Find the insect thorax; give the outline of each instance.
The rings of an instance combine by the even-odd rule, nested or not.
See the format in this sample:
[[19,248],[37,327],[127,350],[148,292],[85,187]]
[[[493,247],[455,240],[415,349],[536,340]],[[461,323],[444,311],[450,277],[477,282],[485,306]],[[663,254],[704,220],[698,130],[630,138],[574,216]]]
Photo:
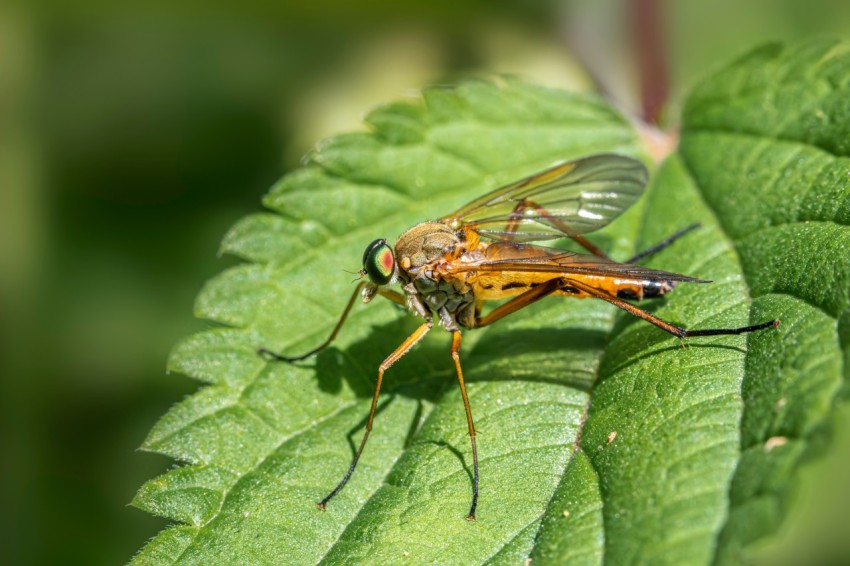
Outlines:
[[407,293],[416,293],[432,312],[438,313],[442,324],[447,327],[446,314],[462,326],[470,327],[474,325],[475,314],[474,310],[475,298],[471,288],[462,281],[443,279],[436,268],[459,246],[463,244],[460,233],[449,226],[439,222],[425,222],[417,225],[402,234],[395,246],[395,255],[399,268],[399,277]]
[[449,226],[440,222],[425,222],[411,228],[402,234],[395,246],[395,258],[403,270],[416,270],[443,257],[461,243],[459,234]]

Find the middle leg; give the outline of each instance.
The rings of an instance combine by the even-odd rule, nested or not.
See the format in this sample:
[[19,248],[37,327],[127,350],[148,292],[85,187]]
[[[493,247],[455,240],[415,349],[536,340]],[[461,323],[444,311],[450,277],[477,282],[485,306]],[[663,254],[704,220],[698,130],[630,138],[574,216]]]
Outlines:
[[[528,199],[523,199],[516,206],[511,214],[511,219],[504,229],[507,234],[512,234],[517,231],[521,220],[525,217],[525,211],[529,209],[535,210],[553,226],[562,231],[565,237],[569,237],[592,254],[605,259],[611,259],[605,252],[580,234],[570,234],[571,230],[564,222],[550,214],[545,208]],[[676,232],[667,238],[634,255],[623,263],[633,263],[657,253],[669,246],[677,240],[692,231],[700,227],[701,223],[694,223]]]
[[458,330],[453,330],[451,354],[455,364],[458,379],[467,419],[473,459],[473,495],[470,510],[466,518],[471,521],[475,520],[475,514],[477,506],[479,491],[479,473],[476,440],[476,434],[460,361],[461,334]]

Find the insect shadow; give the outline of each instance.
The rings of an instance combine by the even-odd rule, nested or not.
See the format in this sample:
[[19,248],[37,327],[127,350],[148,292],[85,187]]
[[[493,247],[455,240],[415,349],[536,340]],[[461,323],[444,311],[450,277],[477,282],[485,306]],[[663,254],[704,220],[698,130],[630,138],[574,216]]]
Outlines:
[[[332,346],[319,353],[315,359],[315,370],[319,388],[328,393],[340,393],[343,380],[358,398],[372,398],[379,366],[402,338],[410,334],[418,322],[411,317],[405,316],[385,324],[373,326],[369,335],[343,349]],[[385,373],[383,392],[397,394],[416,399],[435,401],[443,394],[442,383],[456,384],[448,343],[443,343],[438,340],[424,340]],[[434,328],[434,335],[442,331]],[[309,360],[301,363],[309,365]]]
[[[470,345],[460,351],[466,382],[523,381],[554,384],[590,392],[596,384],[596,366],[610,341],[635,324],[647,328],[638,344],[640,352],[619,352],[616,358],[622,360],[604,373],[613,374],[635,363],[663,352],[682,350],[682,345],[663,332],[648,326],[642,321],[625,313],[617,318],[610,332],[577,327],[564,328],[548,327],[530,329],[498,328],[478,329],[463,333]],[[323,391],[334,394],[341,392],[343,381],[360,398],[371,398],[378,368],[402,336],[408,336],[418,323],[413,317],[403,316],[388,323],[373,326],[367,336],[345,348],[331,346],[317,355],[313,362],[319,387]],[[415,347],[385,373],[383,391],[387,394],[434,402],[457,383],[450,354],[448,334],[436,325],[430,336]],[[745,352],[741,347],[718,344],[707,344],[689,339],[685,348],[728,349]],[[667,298],[645,301],[642,307],[651,312],[663,306]],[[302,364],[311,365],[306,359]]]
[[[417,434],[423,423],[424,405],[422,399],[417,399],[416,406],[410,421],[403,446],[405,450],[409,449],[413,444]],[[357,444],[356,437],[361,435],[366,426],[368,419],[368,414],[365,414],[357,423],[346,432],[346,438],[351,454],[354,455],[357,450]],[[376,420],[389,407],[398,395],[398,392],[390,392],[379,402],[375,412]],[[463,462],[463,457],[459,450],[441,441],[425,441],[449,447],[451,451],[457,455],[459,459]]]
[[[646,324],[628,315],[618,317],[610,333],[583,328],[483,329],[465,333],[471,345],[461,353],[467,383],[483,382],[522,381],[559,385],[591,393],[597,382],[597,367],[611,337],[618,335],[633,324]],[[434,328],[432,337],[423,341],[385,373],[383,392],[376,411],[376,419],[399,395],[417,401],[405,438],[404,447],[409,448],[415,441],[423,422],[424,402],[437,403],[450,389],[458,387],[449,347],[449,335],[439,328]],[[378,368],[400,337],[407,336],[418,323],[414,318],[405,316],[381,325],[374,325],[366,337],[343,349],[332,346],[319,353],[314,362],[318,385],[324,392],[339,393],[344,381],[358,398],[371,398]],[[606,374],[613,374],[635,363],[667,351],[679,351],[683,348],[678,342],[670,343],[669,335],[649,327],[647,335],[640,339],[640,354],[633,356],[624,351],[623,362],[609,368]],[[356,453],[358,439],[366,425],[369,416],[365,414],[347,433],[346,438],[352,454]],[[460,450],[443,441],[423,441],[447,448],[459,459],[470,479],[473,475]],[[691,341],[686,347],[731,349],[743,352],[742,348],[718,344],[702,344]],[[664,304],[663,298],[646,305],[653,311]]]
[[[604,347],[607,336],[602,331],[579,328],[539,328],[541,329],[477,330],[465,333],[470,339],[468,348],[460,350],[466,382],[525,381],[554,384],[589,391],[593,384],[584,370],[566,367],[563,361],[573,359],[580,363],[595,357]],[[416,321],[408,316],[383,325],[374,326],[369,335],[343,349],[332,346],[318,354],[314,362],[319,389],[329,393],[339,393],[344,381],[359,399],[372,397],[378,368],[400,337],[407,336],[416,325]],[[449,335],[439,328],[434,328],[432,336],[420,343],[385,373],[383,392],[431,402],[438,401],[447,389],[458,386],[449,346]],[[481,335],[472,340],[473,333]]]
[[442,440],[424,440],[421,444],[430,444],[438,447],[447,449],[450,452],[457,458],[470,481],[473,481],[473,472],[470,468],[463,453],[458,449],[452,445]]
[[[619,348],[616,353],[614,364],[608,366],[595,385],[609,377],[616,374],[632,365],[666,352],[675,352],[680,353],[684,350],[695,348],[697,349],[730,350],[746,354],[746,349],[741,347],[723,344],[700,342],[700,338],[688,339],[684,342],[672,341],[669,335],[647,325],[638,318],[622,313],[617,318],[612,328],[609,338],[614,339],[632,326],[636,326],[644,328],[639,340],[634,340],[633,345],[619,344]],[[648,312],[653,313],[666,304],[669,298],[665,297],[645,302],[641,307]],[[688,327],[684,322],[673,320],[673,324]],[[636,348],[630,352],[628,348]]]

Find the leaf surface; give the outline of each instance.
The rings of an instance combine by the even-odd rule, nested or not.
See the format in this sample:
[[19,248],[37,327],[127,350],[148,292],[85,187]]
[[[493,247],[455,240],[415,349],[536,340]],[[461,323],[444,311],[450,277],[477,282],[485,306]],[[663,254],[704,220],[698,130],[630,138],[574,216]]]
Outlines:
[[[209,281],[197,299],[196,314],[221,326],[188,338],[175,348],[168,366],[207,384],[162,417],[143,446],[186,464],[144,484],[133,505],[181,523],[162,531],[134,558],[137,563],[512,563],[532,557],[535,563],[699,563],[734,560],[750,541],[776,528],[795,468],[826,420],[846,373],[850,273],[847,261],[850,169],[845,155],[849,112],[847,44],[823,41],[790,48],[766,47],[738,61],[697,87],[687,106],[680,150],[657,171],[645,197],[621,218],[591,238],[615,258],[625,258],[697,220],[703,228],[648,260],[648,266],[715,280],[711,285],[682,284],[665,299],[643,303],[652,313],[688,328],[732,327],[781,317],[782,329],[744,336],[693,338],[684,350],[676,339],[601,302],[550,298],[486,328],[465,332],[461,355],[479,441],[481,496],[477,522],[464,521],[471,493],[471,460],[465,418],[445,332],[437,329],[387,372],[374,430],[353,478],[323,513],[314,506],[342,478],[362,433],[378,365],[419,323],[387,301],[356,307],[335,344],[309,361],[273,364],[255,355],[259,346],[294,355],[319,344],[333,327],[354,285],[344,270],[357,271],[366,244],[378,237],[393,239],[417,222],[441,216],[489,190],[563,160],[605,151],[643,156],[635,135],[621,117],[596,98],[545,89],[513,80],[425,91],[422,104],[394,103],[370,113],[371,132],[338,136],[320,144],[303,168],[283,178],[264,200],[271,211],[243,218],[226,236],[221,249],[247,261]],[[822,112],[832,134],[817,128]]]

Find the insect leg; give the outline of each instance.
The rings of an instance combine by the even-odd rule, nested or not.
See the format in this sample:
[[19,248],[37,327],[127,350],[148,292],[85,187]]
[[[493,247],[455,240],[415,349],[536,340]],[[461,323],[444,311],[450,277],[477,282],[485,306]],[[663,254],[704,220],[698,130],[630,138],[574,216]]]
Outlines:
[[469,434],[471,443],[473,462],[473,494],[471,507],[466,520],[474,521],[478,501],[479,489],[479,474],[476,441],[476,435],[472,415],[464,380],[459,355],[461,343],[461,334],[458,330],[454,330],[452,341],[451,354],[454,361],[463,401],[467,419]]
[[382,287],[379,287],[377,292],[381,296],[403,307],[407,307],[407,301],[404,295],[393,290]]
[[779,319],[743,327],[731,328],[687,330],[665,321],[629,303],[602,290],[577,280],[570,280],[571,285],[591,295],[604,300],[656,326],[669,333],[681,338],[697,336],[730,335],[737,335],[766,329],[771,327],[776,328],[780,325]]
[[694,223],[676,232],[667,238],[648,248],[640,252],[634,256],[623,262],[633,264],[664,249],[686,234],[700,227],[701,223]]
[[593,254],[604,259],[609,259],[611,258],[600,249],[587,239],[580,235],[576,235],[571,237],[572,239]]
[[[361,281],[356,287],[335,327],[330,335],[322,344],[302,355],[289,357],[281,355],[266,348],[262,347],[257,350],[258,354],[279,361],[293,362],[301,360],[316,354],[331,344],[336,337],[352,308],[356,298],[366,283]],[[379,288],[377,293],[382,296],[399,305],[406,307],[407,303],[403,295],[390,289]]]
[[519,202],[510,216],[511,220],[506,226],[505,231],[510,234],[516,232],[526,209],[534,209],[547,219],[551,224],[563,232],[565,236],[569,236],[580,245],[595,255],[606,259],[610,259],[605,253],[591,242],[580,235],[570,235],[568,226],[553,216],[544,208],[528,199],[524,199]]
[[[624,261],[623,263],[633,264],[664,249],[686,234],[700,227],[701,223],[695,223],[677,231],[677,232],[658,243],[638,253],[634,256]],[[607,255],[581,235],[576,235],[571,238],[593,254],[606,259],[610,259]]]
[[[526,209],[534,209],[550,223],[557,228],[564,232],[564,236],[569,236],[577,243],[593,254],[604,259],[610,259],[608,255],[591,242],[581,235],[569,235],[569,227],[552,215],[544,208],[527,199],[523,199],[517,205],[511,215],[511,220],[506,227],[505,231],[510,234],[516,232]],[[634,263],[658,252],[667,247],[686,234],[700,227],[700,223],[695,223],[678,231],[664,240],[642,251],[623,263]]]
[[365,282],[361,281],[357,285],[346,306],[340,318],[328,338],[322,344],[302,355],[289,357],[284,356],[262,347],[257,350],[257,354],[261,356],[266,356],[272,359],[281,361],[292,362],[301,360],[316,354],[331,344],[336,337],[340,329],[346,320],[354,304],[355,300],[365,285]]
[[517,296],[493,310],[483,317],[476,317],[475,324],[476,328],[488,325],[547,296],[561,288],[563,281],[561,278],[555,278],[532,288]]
[[380,364],[378,374],[373,395],[371,407],[366,426],[364,436],[348,470],[338,485],[323,499],[316,504],[319,509],[325,509],[328,502],[341,491],[353,473],[365,446],[372,428],[383,378],[384,372],[403,356],[428,333],[432,326],[433,322],[429,319],[419,327]]

